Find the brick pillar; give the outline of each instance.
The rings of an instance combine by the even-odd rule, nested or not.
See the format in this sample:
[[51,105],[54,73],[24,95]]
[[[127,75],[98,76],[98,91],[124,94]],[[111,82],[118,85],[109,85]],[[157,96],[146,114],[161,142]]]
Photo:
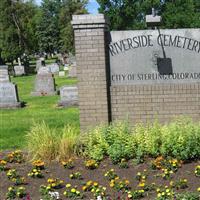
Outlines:
[[109,106],[109,96],[108,85],[107,76],[108,78],[107,69],[107,61],[106,40],[108,25],[105,18],[101,13],[97,15],[74,15],[73,18],[72,23],[74,31],[75,41],[76,58],[77,64],[78,88],[79,100],[80,116],[80,120],[81,130],[84,130],[90,127],[97,125],[101,123],[107,123],[110,121]]

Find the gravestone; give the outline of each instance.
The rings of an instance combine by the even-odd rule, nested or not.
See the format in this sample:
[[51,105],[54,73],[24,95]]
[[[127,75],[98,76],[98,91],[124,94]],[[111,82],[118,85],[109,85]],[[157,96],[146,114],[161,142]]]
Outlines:
[[50,71],[49,68],[45,67],[41,67],[38,71],[37,76],[36,74],[35,86],[34,90],[31,94],[31,95],[36,96],[43,96],[54,95],[56,94],[55,89],[55,83],[53,75]]
[[8,67],[4,65],[5,66],[0,66],[0,109],[3,108],[16,108],[21,107],[21,103],[19,101],[18,97],[17,88],[15,84],[11,83],[9,78],[8,71]]
[[71,65],[69,68],[68,73],[68,77],[72,78],[76,78],[77,76],[77,70],[76,65]]
[[65,71],[59,71],[59,77],[64,77],[65,75]]
[[62,86],[60,89],[60,95],[61,99],[59,103],[57,104],[60,106],[68,107],[71,106],[78,106],[78,90],[77,86]]
[[54,64],[49,64],[45,66],[48,67],[51,73],[55,74],[59,72],[59,65],[56,63],[52,63]]
[[36,61],[36,71],[38,71],[42,66],[42,64],[41,59],[37,60]]
[[69,70],[69,66],[70,65],[66,64],[64,66],[64,71],[68,71]]
[[16,76],[20,76],[25,75],[25,69],[23,65],[16,65],[18,66],[14,66],[15,77]]

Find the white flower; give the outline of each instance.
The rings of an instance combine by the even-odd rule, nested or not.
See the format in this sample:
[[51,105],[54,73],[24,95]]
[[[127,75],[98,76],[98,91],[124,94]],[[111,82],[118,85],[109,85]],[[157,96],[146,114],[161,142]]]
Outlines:
[[99,196],[98,195],[97,200],[102,200],[101,196]]
[[49,191],[49,195],[53,198],[56,198],[54,199],[59,200],[59,192],[53,192]]

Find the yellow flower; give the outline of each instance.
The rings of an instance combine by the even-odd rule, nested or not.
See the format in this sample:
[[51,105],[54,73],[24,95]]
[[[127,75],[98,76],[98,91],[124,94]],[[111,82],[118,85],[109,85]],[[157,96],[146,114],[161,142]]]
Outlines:
[[158,192],[157,197],[161,197],[161,193],[159,193]]
[[111,182],[110,185],[111,188],[114,187],[115,183],[114,185],[114,182]]
[[128,198],[132,198],[132,194],[128,194]]
[[197,191],[200,192],[200,187],[199,188],[198,186]]
[[88,186],[83,186],[82,189],[84,191],[86,191],[87,187]]
[[71,186],[71,184],[66,184],[66,188],[72,187]]
[[80,191],[76,191],[76,194],[79,195],[80,193]]
[[67,194],[67,190],[66,192],[65,190],[63,194],[66,196]]
[[93,183],[94,186],[98,186],[98,183],[96,182]]
[[140,182],[138,186],[140,187],[144,187],[145,185],[145,183],[144,182]]
[[55,187],[57,185],[54,183],[52,183],[52,187]]
[[88,186],[90,186],[92,183],[92,181],[89,181],[85,184]]
[[75,193],[76,191],[75,187],[74,189],[73,187],[71,190],[72,193]]
[[54,181],[55,180],[50,178],[46,181],[49,183],[53,183]]
[[8,190],[9,191],[13,190],[13,187],[9,187]]

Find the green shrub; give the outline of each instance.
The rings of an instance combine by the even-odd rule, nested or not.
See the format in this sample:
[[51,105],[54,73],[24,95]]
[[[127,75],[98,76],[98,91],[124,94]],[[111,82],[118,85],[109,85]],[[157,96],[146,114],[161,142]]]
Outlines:
[[43,122],[42,123],[36,124],[33,125],[28,133],[26,137],[27,139],[27,145],[29,153],[34,161],[36,159],[50,160],[54,160],[58,156],[59,148],[59,138],[56,133],[56,130],[54,129],[50,129],[50,127]]
[[178,194],[174,195],[176,196],[176,200],[199,200],[200,197],[198,193],[187,192],[185,193]]
[[108,146],[109,146],[106,140],[105,141],[105,136],[107,132],[107,126],[105,126],[101,125],[90,131],[82,135],[80,140],[81,140],[85,148],[84,149],[84,155],[89,157],[95,160],[99,161],[103,159],[103,158],[107,153]]
[[200,142],[200,124],[192,122],[190,119],[182,118],[180,118],[169,124],[162,127],[162,136],[161,134],[162,139],[162,143],[161,148],[160,150],[162,155],[166,156],[170,156],[185,160],[197,158],[200,156],[200,150],[199,146]]

